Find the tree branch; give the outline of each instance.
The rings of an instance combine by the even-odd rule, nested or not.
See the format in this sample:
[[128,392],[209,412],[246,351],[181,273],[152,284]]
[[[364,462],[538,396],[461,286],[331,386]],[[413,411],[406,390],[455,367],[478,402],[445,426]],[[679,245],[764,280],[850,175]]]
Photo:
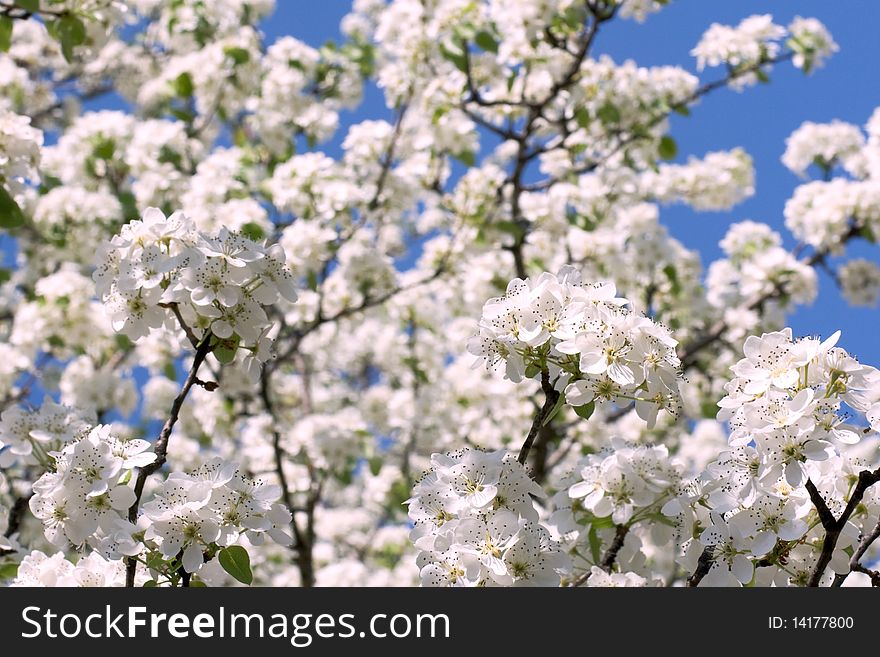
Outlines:
[[[140,469],[135,484],[134,490],[136,499],[129,509],[128,518],[131,523],[136,523],[141,498],[147,478],[162,467],[166,461],[169,438],[178,419],[181,408],[192,386],[196,383],[198,370],[212,349],[207,334],[196,350],[191,368],[187,377],[177,396],[173,402],[169,416],[163,426],[158,438],[153,446],[156,460]],[[130,556],[127,560],[126,587],[133,587],[137,566],[137,560]]]
[[839,518],[835,518],[828,508],[824,499],[818,491],[812,481],[808,479],[806,486],[812,500],[817,509],[818,514],[826,533],[819,558],[815,565],[808,582],[808,587],[817,587],[831,559],[840,534],[863,498],[866,491],[880,480],[880,469],[873,471],[864,470],[859,473],[857,483],[844,510]]
[[542,371],[541,378],[542,389],[545,394],[545,402],[534,418],[532,425],[518,455],[518,462],[524,466],[533,444],[539,432],[544,425],[559,400],[561,393],[554,388],[549,378],[549,373],[546,369]]
[[687,579],[687,587],[697,587],[710,570],[713,564],[714,546],[706,546],[699,558],[697,567],[694,573]]

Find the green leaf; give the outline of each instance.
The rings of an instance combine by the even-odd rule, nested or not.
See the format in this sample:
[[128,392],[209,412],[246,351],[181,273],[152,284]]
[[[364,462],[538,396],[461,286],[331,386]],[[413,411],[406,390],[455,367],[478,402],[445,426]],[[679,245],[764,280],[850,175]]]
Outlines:
[[676,141],[670,135],[664,135],[660,140],[658,146],[658,154],[660,158],[667,161],[675,158],[677,154],[678,150]]
[[439,47],[442,57],[451,63],[460,71],[467,73],[468,67],[468,62],[463,50],[461,47],[456,46],[455,49],[451,48],[442,42]]
[[310,270],[307,275],[307,285],[309,289],[313,292],[317,290],[318,284],[318,280],[316,272]]
[[453,154],[453,157],[461,162],[468,167],[473,167],[475,164],[475,154],[471,151],[462,151],[462,152]]
[[175,92],[177,96],[184,98],[190,97],[194,91],[194,86],[192,78],[188,72],[184,72],[177,76],[172,84]]
[[174,117],[186,123],[192,123],[195,118],[195,113],[191,111],[185,109],[177,108],[173,108],[169,111]]
[[64,15],[53,22],[54,28],[54,33],[61,45],[62,53],[67,61],[73,60],[73,52],[75,47],[83,44],[86,39],[86,29],[83,23],[78,17],[71,15]]
[[616,124],[620,122],[621,116],[617,107],[609,102],[607,102],[599,108],[596,113],[597,117],[605,124]]
[[589,419],[592,415],[595,409],[595,399],[585,404],[580,406],[574,407],[575,413],[583,419]]
[[237,347],[231,347],[222,343],[215,347],[213,352],[218,361],[222,364],[230,364],[234,359],[237,351]]
[[191,580],[189,584],[189,588],[207,588],[207,584],[200,580]]
[[541,426],[547,426],[554,418],[558,414],[565,403],[565,394],[560,394],[553,408],[544,420]]
[[241,233],[247,238],[255,242],[258,242],[266,237],[263,229],[259,224],[252,222],[248,222],[241,227]]
[[5,188],[0,185],[0,228],[13,228],[21,226],[25,223],[25,217],[21,209],[16,202]]
[[158,582],[154,580],[148,580],[143,584],[143,588],[154,588],[158,586]]
[[218,559],[221,566],[227,573],[240,582],[249,585],[253,582],[253,575],[251,571],[249,555],[243,547],[237,545],[233,545],[222,549],[218,555]]
[[378,476],[379,473],[383,464],[383,459],[379,456],[374,456],[369,459],[368,463],[370,471],[373,476]]
[[514,221],[510,220],[503,220],[501,221],[494,222],[490,225],[498,230],[511,235],[516,239],[521,239],[525,234],[524,228]]
[[763,83],[769,83],[770,79],[766,72],[762,69],[759,68],[755,70],[755,75],[758,80]]
[[14,4],[31,13],[35,13],[39,11],[40,7],[40,0],[15,0]]
[[598,535],[596,525],[591,525],[588,535],[589,544],[592,558],[594,563],[597,564],[601,561],[601,540]]
[[18,564],[12,563],[8,563],[0,566],[0,580],[7,579],[12,579],[17,576],[18,568]]
[[96,158],[104,160],[109,160],[113,158],[115,151],[115,143],[113,139],[102,138],[96,141],[93,148],[93,153]]
[[541,372],[541,368],[535,363],[531,363],[525,368],[524,377],[531,379]]
[[672,107],[673,111],[678,114],[686,117],[692,115],[687,105],[681,104],[677,104]]
[[0,268],[0,284],[8,282],[11,278],[12,273],[10,269]]
[[3,15],[0,19],[0,52],[7,52],[11,46],[13,29],[14,23],[12,19]]
[[575,113],[575,119],[580,128],[587,128],[591,122],[592,118],[589,111],[583,107],[578,109]]
[[238,47],[227,47],[223,49],[225,55],[233,60],[236,66],[247,63],[250,58],[250,53],[246,49]]
[[670,281],[671,289],[672,294],[677,296],[682,291],[680,280],[679,280],[677,271],[674,265],[670,264],[663,268],[664,273]]
[[592,526],[597,529],[610,528],[615,526],[615,524],[610,516],[604,516],[602,517],[595,517],[590,521]]
[[489,31],[478,31],[474,39],[476,44],[481,48],[486,51],[498,54],[499,44],[495,37]]

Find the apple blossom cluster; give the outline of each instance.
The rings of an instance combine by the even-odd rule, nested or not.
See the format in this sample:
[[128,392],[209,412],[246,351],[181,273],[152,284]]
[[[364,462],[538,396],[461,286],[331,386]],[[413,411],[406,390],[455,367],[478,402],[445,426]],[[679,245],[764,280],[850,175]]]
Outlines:
[[[117,546],[108,557],[117,559],[120,554],[133,555],[140,549],[125,528],[127,511],[136,500],[135,492],[129,484],[132,470],[152,463],[156,458],[147,441],[138,439],[124,441],[115,436],[108,425],[98,425],[80,437],[66,444],[60,451],[51,453],[52,467],[34,483],[29,505],[34,516],[42,522],[47,540],[57,548],[65,548],[69,545],[83,546],[87,543],[99,550],[111,543]],[[125,535],[125,539],[119,539],[119,533]]]
[[269,355],[266,334],[271,326],[263,307],[274,304],[280,297],[292,302],[297,298],[293,275],[286,266],[283,250],[277,245],[267,249],[242,235],[222,229],[215,236],[199,232],[185,215],[177,212],[166,218],[159,209],[149,208],[144,213],[143,219],[126,224],[118,235],[100,249],[94,278],[98,295],[102,298],[115,329],[136,341],[173,319],[172,308],[176,309],[199,339],[207,332],[224,342],[224,349],[231,352],[226,361],[232,361],[239,347],[252,352],[247,358],[265,362]]
[[[571,463],[572,471],[557,482],[557,491],[552,500],[552,512],[548,520],[551,535],[561,542],[572,561],[572,574],[567,583],[580,582],[588,586],[644,586],[655,579],[641,554],[642,549],[651,549],[651,532],[656,533],[656,523],[665,504],[675,497],[687,472],[685,460],[672,454],[665,445],[640,445],[615,435],[606,441],[603,435],[603,443],[596,451]],[[616,537],[624,537],[613,557],[614,569],[605,561]],[[645,536],[640,533],[642,527],[650,528]]]
[[875,307],[880,299],[880,267],[875,262],[862,258],[856,258],[848,261],[839,268],[837,273],[842,294],[851,305],[856,306]]
[[125,584],[125,565],[121,560],[108,560],[95,551],[78,559],[75,563],[65,557],[64,552],[57,552],[50,556],[39,550],[34,550],[22,559],[15,578],[9,586],[16,587],[44,587],[48,588],[61,587],[80,587],[84,588],[97,587],[119,587]]
[[[817,278],[815,270],[782,247],[782,237],[765,224],[748,220],[731,225],[720,245],[727,257],[712,262],[706,275],[707,298],[710,304],[721,312],[725,321],[737,340],[743,339],[760,321],[778,325],[785,311],[795,303],[809,303],[817,295]],[[767,301],[762,306],[762,318],[751,306],[757,300],[767,297]],[[784,290],[784,295],[774,297],[773,290]]]
[[842,121],[837,120],[826,124],[819,124],[807,121],[795,130],[786,141],[786,149],[782,157],[783,164],[791,171],[801,176],[805,175],[808,168],[814,164],[827,171],[839,163],[848,171],[857,174],[860,167],[860,157],[864,144],[864,138],[858,127]]
[[[822,549],[824,531],[809,490],[809,481],[836,517],[841,513],[852,490],[853,476],[866,467],[852,450],[864,434],[880,430],[880,370],[861,364],[836,344],[840,332],[823,341],[813,337],[794,340],[790,329],[749,337],[744,343],[744,357],[732,367],[734,378],[724,386],[727,394],[719,403],[718,419],[730,423],[729,447],[695,481],[684,483],[679,494],[663,506],[663,513],[680,522],[682,554],[680,561],[692,573],[700,553],[711,550],[712,566],[700,584],[708,586],[749,584],[806,585]],[[878,492],[869,489],[863,500],[865,511],[854,514],[845,527],[830,559],[831,573],[849,574],[849,550],[870,527],[859,527],[880,511]],[[851,422],[850,411],[867,418],[868,427]]]
[[15,195],[22,191],[25,179],[36,179],[43,141],[43,132],[31,126],[31,118],[5,110],[0,110],[0,186],[6,188],[10,194]]
[[[784,207],[785,225],[800,241],[821,252],[840,253],[845,242],[857,235],[875,243],[880,230],[880,113],[876,109],[865,126],[866,137],[857,126],[839,121],[826,124],[805,123],[790,136],[783,159],[784,164],[796,173],[804,176],[812,163],[824,174],[823,179],[807,182],[797,187]],[[830,177],[840,167],[846,176]]]
[[[46,539],[57,548],[89,546],[99,556],[94,559],[115,562],[123,558],[155,553],[160,556],[147,560],[151,570],[160,572],[177,558],[187,573],[195,573],[221,549],[237,543],[241,537],[246,537],[249,545],[261,545],[267,535],[281,545],[290,545],[289,527],[291,516],[287,508],[276,501],[281,493],[279,487],[245,476],[236,463],[214,458],[188,473],[174,472],[153,490],[151,499],[145,503],[135,525],[128,522],[128,513],[137,498],[131,484],[133,470],[151,464],[156,457],[149,442],[139,439],[124,440],[116,436],[110,426],[98,425],[77,435],[60,449],[49,453],[50,467],[34,484],[29,506],[35,517],[42,522]],[[22,572],[22,581],[43,580],[41,559],[35,557],[34,570]],[[73,574],[65,565],[58,573]],[[118,563],[106,566],[115,572]],[[60,577],[53,585],[65,585]]]
[[17,405],[11,405],[0,414],[0,450],[8,449],[10,454],[29,464],[42,464],[45,468],[49,463],[51,454],[59,450],[85,432],[94,424],[95,418],[91,413],[47,399],[38,408],[30,409]]
[[686,202],[696,209],[717,211],[729,209],[754,194],[755,174],[751,157],[742,149],[709,153],[703,159],[691,158],[685,165],[662,164],[656,173],[647,171],[642,180],[646,196],[664,202],[679,200]]
[[469,343],[468,350],[478,357],[475,367],[484,362],[490,367],[503,362],[506,377],[515,382],[549,375],[557,390],[564,391],[566,403],[577,408],[610,402],[626,405],[635,400],[637,414],[653,427],[660,409],[675,416],[679,409],[679,362],[675,348],[677,344],[667,328],[627,308],[628,300],[617,296],[614,283],[582,284],[580,271],[565,265],[556,276],[546,272],[535,278],[511,280],[505,296],[491,299],[484,304],[478,334]]
[[210,460],[191,472],[173,472],[155,490],[153,498],[142,506],[143,514],[138,521],[138,528],[145,529],[144,538],[148,549],[156,548],[159,554],[170,561],[180,555],[180,563],[187,573],[196,573],[221,548],[236,544],[242,536],[252,545],[261,545],[267,536],[284,547],[292,543],[290,532],[291,513],[283,504],[276,502],[282,491],[278,486],[245,476],[238,464],[218,458]]
[[414,487],[412,496],[408,501],[409,517],[415,525],[409,537],[420,552],[417,558],[422,586],[554,586],[559,584],[560,576],[568,567],[567,559],[540,522],[532,497],[546,496],[541,487],[529,477],[523,466],[503,450],[491,452],[464,449],[446,454],[435,453],[431,457],[431,469]]
[[781,50],[781,41],[787,34],[792,35],[786,44],[793,52],[795,66],[807,72],[819,65],[838,49],[826,28],[815,18],[806,19],[798,17],[786,28],[773,22],[772,15],[752,15],[744,19],[735,27],[715,23],[706,31],[697,45],[690,53],[697,58],[697,66],[701,70],[707,66],[711,67],[727,64],[738,74],[733,83],[734,88],[741,89],[747,85],[754,84],[766,74],[762,69],[779,55]]
[[577,502],[578,509],[586,511],[592,518],[601,519],[610,518],[615,525],[628,525],[649,517],[651,512],[656,512],[671,492],[677,490],[684,468],[681,462],[671,457],[666,446],[634,446],[614,437],[609,448],[583,458],[578,465],[579,479],[568,488],[568,495]]

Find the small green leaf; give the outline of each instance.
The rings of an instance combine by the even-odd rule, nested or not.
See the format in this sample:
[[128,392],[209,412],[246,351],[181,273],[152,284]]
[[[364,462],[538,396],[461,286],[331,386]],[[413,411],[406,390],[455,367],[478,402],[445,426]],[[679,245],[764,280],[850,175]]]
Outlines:
[[11,278],[12,273],[10,269],[0,268],[0,284],[8,282]]
[[213,352],[218,361],[222,364],[230,364],[234,359],[237,351],[237,347],[230,347],[224,344],[219,344],[214,350]]
[[574,407],[575,413],[583,419],[589,419],[592,415],[595,410],[595,399],[585,404],[580,406]]
[[459,70],[466,73],[468,69],[468,62],[466,57],[462,48],[457,46],[451,48],[442,42],[439,47],[442,56],[448,61],[449,61]]
[[250,58],[250,54],[247,49],[236,47],[227,47],[223,49],[225,55],[233,60],[236,66],[247,63]]
[[0,228],[13,228],[21,226],[25,223],[25,217],[21,209],[16,202],[5,188],[0,185]]
[[605,124],[616,124],[620,122],[621,116],[617,107],[609,102],[607,102],[599,108],[596,113],[597,117]]
[[473,167],[475,164],[475,154],[471,151],[463,151],[458,153],[453,154],[453,157],[461,162],[468,167]]
[[40,7],[40,0],[15,0],[14,4],[23,9],[31,13],[35,13],[39,11]]
[[660,140],[658,146],[658,154],[660,158],[667,161],[675,158],[677,154],[678,150],[676,141],[670,135],[664,135]]
[[11,46],[13,29],[14,23],[12,19],[6,16],[2,16],[0,19],[0,52],[7,52]]
[[677,104],[672,107],[673,111],[678,114],[686,117],[691,115],[690,109],[686,105],[682,104]]
[[115,151],[115,144],[113,139],[102,138],[95,143],[93,149],[93,153],[96,158],[104,160],[109,160],[113,158]]
[[78,17],[71,15],[65,15],[54,21],[54,32],[61,45],[62,53],[67,61],[73,60],[73,52],[75,47],[83,44],[86,39],[86,29],[84,24]]
[[241,233],[247,238],[253,241],[258,242],[266,237],[263,229],[259,224],[252,222],[248,222],[241,227]]
[[478,31],[474,39],[476,44],[481,48],[486,51],[498,54],[499,44],[495,37],[489,31]]
[[565,403],[565,395],[560,394],[553,408],[544,420],[541,426],[547,426],[555,417],[558,414]]
[[19,565],[14,563],[8,563],[0,566],[0,580],[7,579],[14,579],[17,575]]
[[761,83],[769,83],[770,79],[766,72],[762,69],[759,68],[755,70],[755,75]]
[[207,584],[200,580],[191,580],[189,584],[189,588],[207,588]]
[[194,112],[185,109],[177,108],[173,108],[169,111],[175,118],[186,123],[192,123],[195,118]]
[[143,584],[143,588],[154,588],[158,586],[158,582],[154,580],[148,580]]
[[541,372],[541,368],[535,363],[530,363],[525,369],[524,376],[527,378],[532,379]]
[[594,563],[597,564],[601,561],[601,541],[598,535],[596,525],[591,525],[588,535],[589,544],[592,558]]
[[218,559],[221,566],[227,573],[237,580],[249,586],[253,581],[253,575],[251,571],[249,555],[243,547],[237,545],[233,545],[222,549],[218,555]]
[[589,111],[586,108],[582,107],[575,112],[575,119],[580,128],[587,128],[591,122],[592,118]]
[[520,239],[525,236],[525,230],[521,225],[514,221],[510,220],[501,220],[491,224],[494,228],[500,231],[511,235],[516,239]]
[[317,290],[318,284],[318,280],[316,272],[310,270],[307,275],[307,285],[309,289],[313,292]]
[[381,470],[383,463],[383,459],[379,456],[374,456],[369,459],[368,463],[370,471],[373,476],[377,476]]
[[194,91],[194,86],[192,78],[188,72],[184,72],[177,76],[173,82],[173,87],[177,96],[184,98],[190,97]]

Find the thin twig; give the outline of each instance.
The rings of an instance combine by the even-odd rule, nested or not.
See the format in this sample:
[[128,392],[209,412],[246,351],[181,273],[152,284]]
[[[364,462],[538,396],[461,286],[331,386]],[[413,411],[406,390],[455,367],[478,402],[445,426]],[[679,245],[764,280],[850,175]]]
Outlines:
[[[166,461],[169,438],[178,419],[181,408],[190,390],[196,381],[198,370],[212,349],[210,342],[206,336],[196,350],[191,368],[187,377],[177,396],[173,401],[170,413],[153,447],[156,458],[153,462],[140,469],[134,486],[135,501],[129,509],[128,518],[131,523],[136,523],[141,499],[147,478],[162,467]],[[133,587],[137,568],[137,560],[130,556],[127,560],[126,587]]]

